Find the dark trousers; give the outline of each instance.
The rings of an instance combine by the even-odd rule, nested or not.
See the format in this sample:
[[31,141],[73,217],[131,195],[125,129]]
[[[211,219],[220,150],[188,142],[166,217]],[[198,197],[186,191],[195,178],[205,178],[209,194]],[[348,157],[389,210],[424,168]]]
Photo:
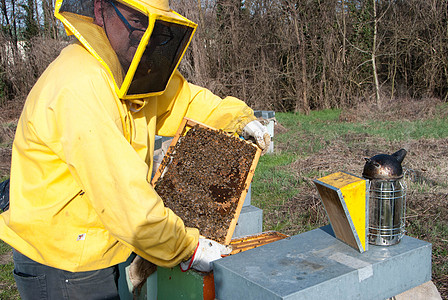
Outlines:
[[64,299],[75,300],[79,299],[82,300],[113,299],[119,300],[117,284],[118,278],[118,266],[113,266],[105,269],[83,272],[70,272],[40,264],[23,255],[17,251],[13,250],[14,268],[14,277],[22,300],[59,300]]

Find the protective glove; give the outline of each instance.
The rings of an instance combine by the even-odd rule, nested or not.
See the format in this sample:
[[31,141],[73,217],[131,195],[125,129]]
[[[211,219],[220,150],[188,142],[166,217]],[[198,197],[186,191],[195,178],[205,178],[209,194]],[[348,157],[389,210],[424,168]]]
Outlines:
[[190,259],[180,264],[180,269],[184,272],[192,268],[198,271],[205,272],[210,272],[213,268],[211,262],[221,258],[222,255],[228,255],[232,250],[231,246],[223,245],[215,241],[208,239],[203,238],[199,238],[198,246]]
[[147,278],[157,270],[157,266],[141,257],[137,255],[133,260],[128,270],[129,274],[129,278],[133,286],[133,294],[138,295]]
[[254,139],[257,145],[262,151],[262,155],[266,153],[269,147],[271,140],[271,139],[266,127],[262,125],[259,121],[255,120],[250,122],[243,128],[242,133],[242,137],[247,140],[252,139]]

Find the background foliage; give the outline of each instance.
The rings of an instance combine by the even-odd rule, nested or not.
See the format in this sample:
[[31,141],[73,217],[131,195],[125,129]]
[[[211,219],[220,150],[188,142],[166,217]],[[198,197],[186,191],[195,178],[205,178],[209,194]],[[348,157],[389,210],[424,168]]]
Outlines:
[[[282,0],[171,0],[172,7],[199,24],[199,28],[181,66],[181,70],[190,81],[207,87],[221,96],[231,94],[244,100],[255,109],[282,111],[305,112],[316,109],[351,107],[374,100],[380,108],[389,99],[400,97],[422,98],[435,97],[446,100],[448,95],[448,45],[447,0],[308,0],[304,1]],[[53,0],[0,0],[1,11],[0,56],[0,99],[3,104],[21,100],[50,61],[56,57],[68,41],[61,25],[52,16]]]

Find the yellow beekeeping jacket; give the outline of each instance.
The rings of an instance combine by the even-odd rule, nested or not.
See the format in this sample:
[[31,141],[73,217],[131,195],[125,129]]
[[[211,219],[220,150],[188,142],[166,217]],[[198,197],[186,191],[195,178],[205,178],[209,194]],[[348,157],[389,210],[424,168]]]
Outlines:
[[132,251],[157,265],[171,267],[191,256],[198,242],[198,229],[185,227],[182,220],[166,207],[149,183],[151,174],[155,135],[173,136],[185,116],[223,130],[241,132],[243,126],[254,119],[253,111],[240,100],[230,97],[222,99],[203,88],[190,84],[176,71],[164,93],[158,96],[131,102],[119,100],[115,92],[113,79],[101,63],[80,44],[73,44],[66,47],[42,75],[29,94],[19,121],[12,149],[10,210],[0,215],[0,238],[23,254],[42,264],[70,271],[86,271],[104,268],[125,261]]

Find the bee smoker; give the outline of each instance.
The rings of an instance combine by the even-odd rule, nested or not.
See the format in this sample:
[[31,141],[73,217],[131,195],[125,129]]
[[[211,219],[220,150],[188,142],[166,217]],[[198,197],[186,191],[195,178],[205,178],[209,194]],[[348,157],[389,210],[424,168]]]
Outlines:
[[406,187],[403,178],[403,170],[401,164],[407,152],[404,148],[391,155],[379,154],[367,159],[363,172],[363,177],[369,180],[369,230],[368,235],[369,243],[374,245],[387,246],[393,245],[399,243],[405,232]]

